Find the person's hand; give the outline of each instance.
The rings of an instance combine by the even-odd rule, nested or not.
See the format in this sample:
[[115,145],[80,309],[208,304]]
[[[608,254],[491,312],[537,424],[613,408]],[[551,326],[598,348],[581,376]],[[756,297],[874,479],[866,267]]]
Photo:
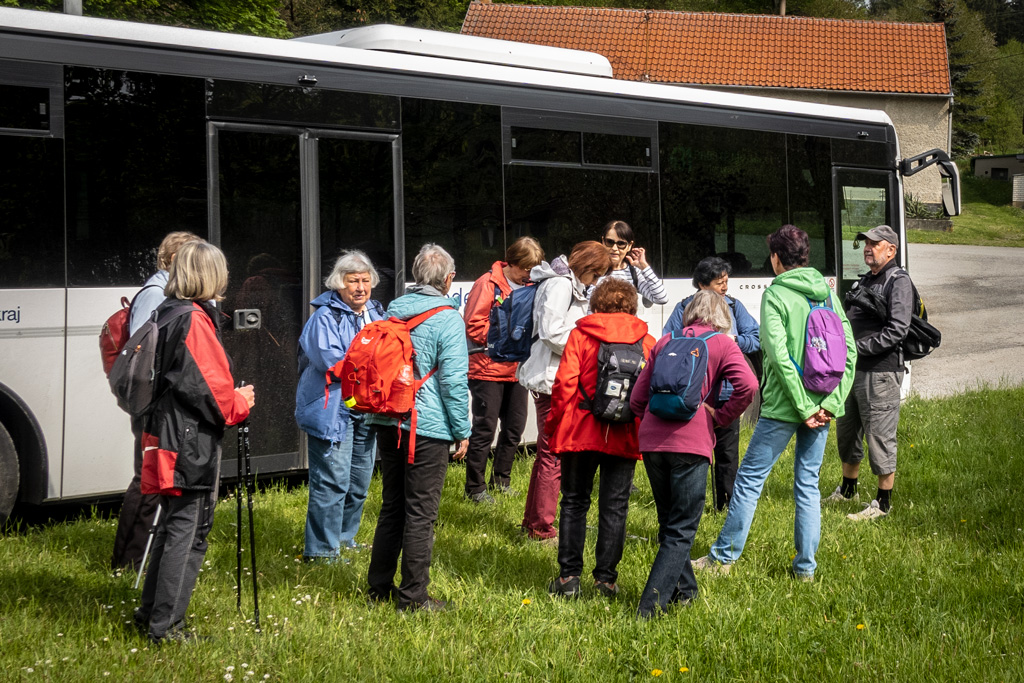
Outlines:
[[650,267],[646,260],[646,252],[644,248],[638,247],[634,247],[626,256],[627,261],[642,270]]
[[249,409],[254,408],[254,389],[252,385],[247,385],[235,389],[235,391],[243,397]]
[[817,412],[804,420],[804,424],[811,429],[816,429],[823,425],[819,420]]
[[711,418],[713,422],[715,417],[716,412],[714,408],[705,402],[703,405],[705,407]]
[[453,456],[453,460],[460,461],[464,459],[468,450],[469,441],[468,438],[457,442],[457,450]]

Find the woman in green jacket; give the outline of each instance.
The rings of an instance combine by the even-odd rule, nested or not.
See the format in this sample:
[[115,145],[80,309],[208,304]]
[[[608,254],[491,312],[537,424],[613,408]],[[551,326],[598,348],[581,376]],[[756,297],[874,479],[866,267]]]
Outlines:
[[[805,232],[791,225],[785,225],[767,238],[772,266],[777,276],[763,295],[761,307],[760,339],[764,355],[764,376],[761,415],[738,472],[727,517],[720,534],[707,555],[693,563],[694,569],[711,569],[725,574],[742,553],[763,486],[774,465],[795,434],[796,444],[794,465],[795,529],[796,555],[791,566],[794,576],[812,581],[816,565],[815,556],[820,537],[820,497],[818,481],[830,420],[843,414],[846,396],[852,384],[856,357],[856,347],[849,322],[821,274],[809,265],[809,238]],[[831,298],[832,307],[842,321],[848,355],[840,384],[829,394],[817,394],[805,389],[797,364],[803,365],[809,300],[820,302]]]

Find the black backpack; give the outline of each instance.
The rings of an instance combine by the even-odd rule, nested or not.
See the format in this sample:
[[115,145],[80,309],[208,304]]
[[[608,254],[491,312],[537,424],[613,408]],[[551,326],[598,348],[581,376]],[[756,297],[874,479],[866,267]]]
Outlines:
[[[928,322],[927,310],[913,281],[911,280],[913,302],[912,306],[910,326],[902,345],[903,360],[910,361],[925,357],[941,345],[941,332]],[[860,286],[860,282],[846,294],[845,303],[847,307],[856,306],[882,320],[887,320],[889,316],[887,301],[897,274],[907,272],[901,268],[893,268],[888,275],[884,287],[884,294],[879,294],[872,289]]]
[[597,379],[594,397],[588,397],[581,387],[580,391],[584,397],[580,402],[580,406],[588,410],[600,420],[613,423],[628,423],[633,421],[635,417],[629,405],[631,392],[641,371],[646,363],[643,350],[643,338],[632,344],[601,342],[597,359]]
[[157,383],[159,331],[175,319],[192,312],[194,308],[191,304],[187,306],[179,306],[168,312],[164,318],[157,322],[158,311],[154,311],[151,317],[129,338],[114,362],[108,378],[111,389],[117,400],[119,406],[133,417],[137,418],[148,414],[152,409],[155,402],[155,388]]

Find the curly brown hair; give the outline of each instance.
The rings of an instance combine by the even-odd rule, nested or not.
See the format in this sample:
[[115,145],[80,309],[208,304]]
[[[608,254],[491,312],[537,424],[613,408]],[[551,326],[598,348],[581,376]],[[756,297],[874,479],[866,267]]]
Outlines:
[[628,282],[612,277],[608,277],[600,282],[592,294],[590,301],[591,310],[596,313],[627,313],[631,315],[636,315],[638,308],[638,296],[636,288]]

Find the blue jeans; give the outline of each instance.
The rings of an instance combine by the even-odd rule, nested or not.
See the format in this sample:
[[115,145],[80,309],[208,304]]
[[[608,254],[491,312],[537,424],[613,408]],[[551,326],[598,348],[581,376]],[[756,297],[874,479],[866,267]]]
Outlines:
[[305,533],[305,544],[303,553],[305,557],[336,557],[342,547],[352,546],[360,524],[362,512],[373,471],[376,441],[370,427],[359,417],[352,417],[349,422],[343,442],[332,443],[312,436],[308,437],[309,495]]
[[697,596],[697,584],[691,564],[690,551],[704,508],[709,460],[701,456],[677,453],[649,452],[644,454],[643,462],[649,478],[657,511],[659,527],[659,549],[640,599],[637,613],[643,617],[649,617],[668,609],[671,603],[688,601]]
[[718,537],[709,552],[709,557],[718,563],[731,564],[739,558],[744,548],[759,498],[765,482],[773,467],[795,433],[796,439],[794,470],[795,524],[794,529],[796,552],[792,567],[795,575],[802,576],[813,576],[816,566],[815,556],[820,540],[820,510],[819,473],[828,433],[828,426],[811,429],[802,423],[782,422],[762,417],[758,422],[738,471],[726,520]]

